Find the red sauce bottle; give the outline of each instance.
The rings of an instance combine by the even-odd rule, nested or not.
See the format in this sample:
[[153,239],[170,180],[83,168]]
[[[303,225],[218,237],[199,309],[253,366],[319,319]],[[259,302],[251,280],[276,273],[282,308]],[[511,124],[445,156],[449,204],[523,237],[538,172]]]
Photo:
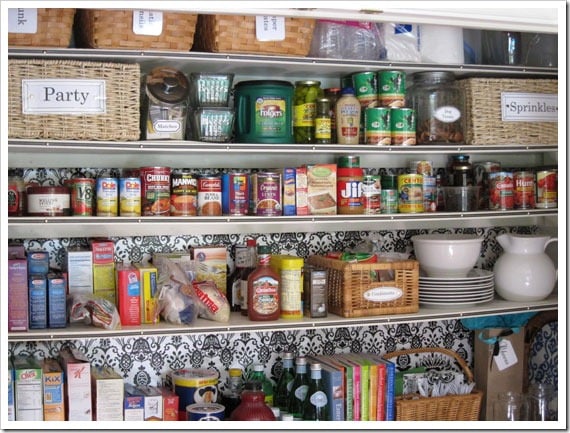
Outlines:
[[244,389],[241,394],[241,402],[233,411],[230,418],[231,421],[276,421],[275,416],[269,406],[265,402],[265,396],[261,388],[261,382],[247,382]]
[[249,319],[254,321],[273,320],[277,320],[280,315],[280,301],[279,297],[280,287],[280,277],[270,266],[271,256],[270,251],[270,247],[266,245],[260,245],[257,250],[258,262],[256,269],[248,276],[248,288],[247,292],[248,300],[247,302]]

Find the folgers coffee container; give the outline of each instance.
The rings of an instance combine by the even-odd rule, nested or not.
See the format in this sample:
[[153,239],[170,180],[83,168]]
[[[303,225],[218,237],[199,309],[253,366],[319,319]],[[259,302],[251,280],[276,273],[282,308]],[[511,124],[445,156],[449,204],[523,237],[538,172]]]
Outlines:
[[157,67],[150,72],[146,77],[146,112],[147,110],[145,135],[147,140],[156,139],[160,139],[183,140],[186,128],[187,108],[187,103],[189,91],[189,82],[186,76],[182,72],[170,67]]
[[509,210],[514,208],[514,187],[513,172],[501,171],[489,173],[489,210]]
[[281,194],[282,190],[280,173],[276,172],[260,172],[251,174],[251,214],[259,216],[278,216],[282,215],[282,203]]
[[173,216],[197,216],[197,208],[198,180],[196,176],[189,171],[176,171],[171,174],[170,214]]
[[113,217],[118,216],[118,182],[117,178],[109,177],[98,177],[96,183],[97,216],[102,216]]
[[277,143],[285,144],[294,142],[293,131],[293,84],[287,81],[271,80],[256,80],[237,83],[234,88],[234,98],[236,114],[235,133],[236,141],[240,143],[262,143],[266,144]]
[[359,157],[355,156],[347,156],[338,158],[337,179],[337,214],[364,214],[364,208],[362,200],[362,187],[364,174],[363,169],[359,167]]
[[30,216],[67,216],[71,215],[70,195],[70,189],[66,186],[31,186],[27,188],[27,214]]
[[75,216],[90,216],[94,215],[94,207],[96,188],[96,183],[95,179],[87,178],[73,178],[65,181],[64,184],[70,188],[70,195],[72,215]]
[[222,211],[224,215],[233,215],[231,216],[247,215],[249,206],[249,176],[247,173],[235,172],[225,173],[222,176]]
[[170,216],[170,196],[171,180],[170,182],[171,170],[169,167],[143,167],[140,169],[141,189],[141,203],[143,216]]
[[198,192],[197,194],[198,198],[197,202],[198,206],[198,216],[222,216],[222,181],[220,176],[212,175],[201,175],[198,179]]

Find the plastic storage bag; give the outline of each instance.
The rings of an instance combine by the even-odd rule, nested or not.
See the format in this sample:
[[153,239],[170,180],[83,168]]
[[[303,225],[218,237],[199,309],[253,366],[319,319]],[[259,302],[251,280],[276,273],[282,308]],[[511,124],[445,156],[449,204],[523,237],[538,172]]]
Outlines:
[[366,60],[381,60],[382,48],[380,33],[376,23],[368,22],[350,21],[318,20],[314,29],[311,47],[309,54],[310,57],[328,58]]

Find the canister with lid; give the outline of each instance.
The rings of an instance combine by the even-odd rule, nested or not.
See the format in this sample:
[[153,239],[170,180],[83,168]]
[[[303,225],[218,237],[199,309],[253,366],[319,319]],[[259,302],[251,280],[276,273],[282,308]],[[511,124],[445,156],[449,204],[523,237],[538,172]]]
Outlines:
[[187,103],[189,91],[189,81],[184,73],[176,69],[169,67],[157,67],[150,72],[146,77],[145,87],[146,93],[146,106],[147,110],[146,123],[146,139],[162,139],[183,140],[186,128],[187,108]]
[[434,144],[462,144],[464,140],[464,94],[458,85],[452,72],[442,71],[426,71],[413,74],[413,84],[408,91],[408,105],[415,109],[417,117],[417,145]]

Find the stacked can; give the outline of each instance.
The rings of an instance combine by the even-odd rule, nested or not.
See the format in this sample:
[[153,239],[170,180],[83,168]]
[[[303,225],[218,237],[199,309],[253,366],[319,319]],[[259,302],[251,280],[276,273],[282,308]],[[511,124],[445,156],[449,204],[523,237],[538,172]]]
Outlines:
[[367,138],[367,127],[365,118],[367,110],[378,106],[378,87],[377,72],[372,71],[356,72],[352,76],[353,86],[355,90],[356,96],[360,103],[361,107],[360,130],[360,138],[361,144],[369,144]]
[[398,200],[397,175],[387,174],[381,176],[381,214],[387,214],[398,213]]

